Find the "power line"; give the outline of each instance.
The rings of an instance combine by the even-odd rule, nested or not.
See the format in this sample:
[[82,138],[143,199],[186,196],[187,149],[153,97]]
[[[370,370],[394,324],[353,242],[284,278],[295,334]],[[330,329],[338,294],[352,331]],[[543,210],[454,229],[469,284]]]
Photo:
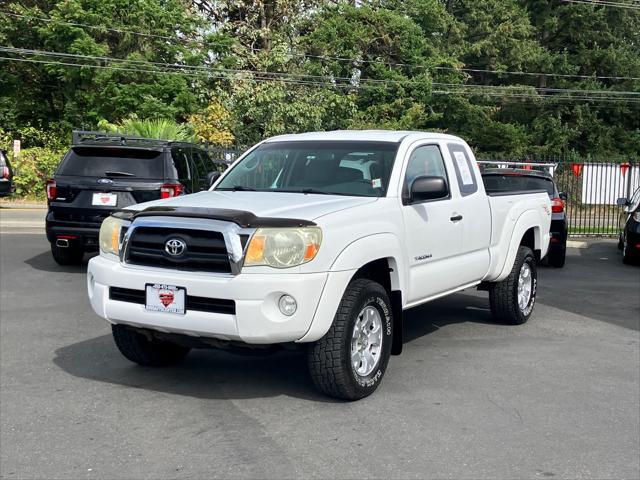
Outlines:
[[[297,57],[346,62],[354,64],[372,64],[385,65],[391,67],[404,67],[430,69],[442,71],[450,71],[458,73],[487,73],[497,75],[504,75],[527,76],[608,80],[640,80],[640,77],[586,75],[538,72],[510,71],[459,67],[450,67],[419,64],[413,64],[375,60],[357,59],[347,57],[309,54],[304,53],[288,52],[292,56]],[[210,40],[204,41],[148,33],[125,29],[105,27],[36,16],[22,14],[0,9],[0,13],[10,16],[27,19],[97,30],[108,31],[124,34],[128,34],[160,39],[183,44],[196,44],[202,46],[212,45],[227,46],[226,43],[215,42]],[[588,0],[563,0],[567,2],[594,3]],[[252,52],[266,51],[266,49],[251,47]]]
[[[324,85],[330,84],[334,86],[341,84],[347,87],[353,88],[361,84],[378,84],[382,86],[395,85],[417,85],[416,81],[412,80],[376,79],[357,79],[346,77],[337,77],[279,72],[258,71],[234,69],[215,69],[205,66],[194,66],[157,62],[123,59],[111,57],[46,51],[0,46],[0,52],[20,54],[70,58],[84,60],[116,62],[133,65],[139,67],[160,67],[193,71],[199,71],[209,74],[220,74],[224,73],[252,75],[267,79],[284,79],[307,82],[320,82]],[[539,93],[574,93],[595,95],[599,97],[608,96],[640,96],[640,92],[632,91],[598,90],[519,86],[463,84],[431,82],[434,87],[450,87],[458,89],[503,90],[511,92],[519,88],[525,88],[533,89]]]
[[635,10],[640,10],[640,5],[636,5],[628,3],[616,2],[612,1],[592,0],[562,0],[566,3],[586,4],[591,5],[611,7],[628,9]]
[[[632,98],[598,96],[600,97],[545,94],[545,93],[535,95],[518,93],[477,92],[469,91],[434,90],[429,93],[436,95],[473,95],[506,98],[516,98],[532,100],[539,100],[545,98],[562,101],[580,101],[614,103],[640,104],[640,99]],[[209,78],[228,79],[228,76],[208,72],[192,72],[168,71],[132,68],[108,65],[99,65],[72,63],[67,62],[5,57],[0,56],[0,60],[60,66],[101,69],[163,75],[173,75],[197,77],[207,76]],[[327,87],[340,87],[342,86],[324,82],[317,82],[299,81],[287,79],[277,79],[279,81],[290,84]],[[266,82],[272,82],[276,79],[263,77],[244,78],[255,83]],[[361,89],[363,86],[349,86],[353,89]]]

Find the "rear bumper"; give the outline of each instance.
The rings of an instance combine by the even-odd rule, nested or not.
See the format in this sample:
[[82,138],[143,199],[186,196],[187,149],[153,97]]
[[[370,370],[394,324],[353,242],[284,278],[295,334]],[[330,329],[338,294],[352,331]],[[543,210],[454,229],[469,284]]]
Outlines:
[[81,245],[87,250],[96,250],[98,246],[98,239],[100,227],[100,223],[72,222],[55,220],[53,215],[50,211],[46,218],[46,235],[50,243],[54,243],[60,237],[64,237],[70,240],[70,242],[77,245]]
[[[326,330],[312,336],[305,335],[311,330],[317,312],[322,312],[322,324],[329,328],[335,311],[327,310],[323,296],[328,295],[329,299],[339,301],[352,272],[344,272],[299,274],[293,273],[218,275],[125,265],[115,260],[100,256],[90,259],[87,276],[88,292],[93,311],[110,322],[158,330],[163,332],[240,341],[251,344],[271,344],[297,341],[305,337],[304,341],[312,341],[325,334]],[[161,312],[148,311],[142,304],[110,299],[110,287],[144,290],[147,283],[160,283],[184,287],[188,296],[204,297],[235,301],[235,314],[215,313],[187,309],[184,315]],[[286,316],[278,310],[278,301],[284,293],[296,298],[298,309],[292,316]]]
[[5,179],[0,179],[0,196],[7,196],[11,194],[15,191],[15,188],[12,182]]

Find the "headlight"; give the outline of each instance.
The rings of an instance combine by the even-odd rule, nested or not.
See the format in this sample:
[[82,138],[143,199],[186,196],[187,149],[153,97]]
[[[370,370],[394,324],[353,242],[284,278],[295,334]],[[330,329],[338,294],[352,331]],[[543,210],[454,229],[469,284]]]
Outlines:
[[110,215],[103,221],[100,229],[99,238],[99,242],[100,250],[105,253],[110,253],[115,255],[119,255],[120,239],[120,234],[123,221]]
[[304,228],[258,228],[252,237],[246,253],[244,265],[249,266],[267,265],[276,268],[287,268],[297,266],[313,260],[318,252],[322,239],[322,233],[319,227],[306,227]]

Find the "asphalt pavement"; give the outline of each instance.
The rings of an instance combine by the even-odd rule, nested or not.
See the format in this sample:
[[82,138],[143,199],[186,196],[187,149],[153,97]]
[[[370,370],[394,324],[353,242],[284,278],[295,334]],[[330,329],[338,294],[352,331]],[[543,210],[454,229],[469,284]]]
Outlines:
[[485,293],[467,291],[409,311],[405,352],[392,358],[382,385],[373,396],[355,403],[337,402],[316,393],[307,374],[303,355],[293,352],[264,357],[236,356],[217,351],[193,351],[182,366],[154,370],[131,364],[118,353],[110,337],[110,326],[91,311],[85,292],[85,266],[65,269],[53,263],[43,234],[23,234],[15,225],[0,234],[0,478],[31,478],[453,478],[529,479],[544,478],[640,478],[640,267],[623,266],[614,241],[589,242],[587,248],[571,249],[565,269],[541,269],[538,302],[529,324],[517,327],[492,324]]

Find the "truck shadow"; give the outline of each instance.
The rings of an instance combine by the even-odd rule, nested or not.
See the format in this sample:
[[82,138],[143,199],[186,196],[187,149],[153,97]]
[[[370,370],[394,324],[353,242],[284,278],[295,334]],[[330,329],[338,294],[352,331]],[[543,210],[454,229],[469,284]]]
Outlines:
[[[64,371],[76,377],[127,387],[205,399],[230,399],[265,398],[284,395],[316,402],[335,403],[340,401],[324,396],[316,391],[308,374],[304,351],[283,351],[267,356],[240,356],[217,350],[193,350],[182,365],[165,368],[150,368],[134,365],[123,358],[114,345],[111,335],[103,335],[62,347],[55,351],[54,363]],[[405,342],[410,342],[430,334],[446,325],[465,322],[484,323],[490,321],[487,299],[458,294],[408,311],[405,332]]]
[[425,304],[406,311],[404,319],[404,340],[405,344],[430,334],[445,326],[459,323],[496,324],[492,319],[486,292],[475,295],[457,293]]
[[128,387],[205,399],[230,399],[265,398],[283,395],[319,402],[335,403],[339,401],[324,396],[316,391],[307,372],[305,354],[301,351],[282,351],[266,356],[233,355],[219,350],[192,350],[184,362],[178,366],[163,368],[151,368],[135,365],[123,358],[117,350],[110,335],[105,335],[66,346],[56,350],[53,362],[66,372],[76,377]]

